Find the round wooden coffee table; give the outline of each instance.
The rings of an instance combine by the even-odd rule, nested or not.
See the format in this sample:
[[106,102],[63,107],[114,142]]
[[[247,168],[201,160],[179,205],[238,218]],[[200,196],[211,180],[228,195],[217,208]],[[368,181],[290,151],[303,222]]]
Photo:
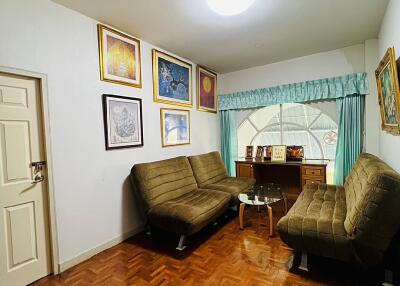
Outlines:
[[239,215],[239,219],[240,229],[243,229],[243,219],[245,207],[246,205],[257,206],[258,208],[262,206],[266,206],[268,211],[269,228],[270,232],[270,236],[274,235],[273,213],[271,205],[276,202],[283,201],[285,214],[287,213],[287,193],[282,191],[280,185],[273,183],[256,184],[253,188],[246,192],[240,193],[238,197],[240,201]]

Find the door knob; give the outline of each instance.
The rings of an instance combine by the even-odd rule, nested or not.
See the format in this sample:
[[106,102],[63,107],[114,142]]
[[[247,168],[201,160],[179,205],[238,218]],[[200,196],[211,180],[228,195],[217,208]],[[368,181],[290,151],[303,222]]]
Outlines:
[[32,184],[34,184],[44,181],[44,177],[45,179],[44,175],[37,175],[34,177],[34,181],[33,179]]

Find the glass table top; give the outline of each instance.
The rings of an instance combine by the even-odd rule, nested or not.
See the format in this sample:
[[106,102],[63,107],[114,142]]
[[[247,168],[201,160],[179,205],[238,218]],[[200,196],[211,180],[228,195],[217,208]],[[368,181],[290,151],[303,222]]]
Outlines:
[[268,205],[282,200],[287,197],[287,193],[283,191],[279,185],[274,183],[265,183],[256,185],[251,189],[245,192],[240,193],[238,197],[241,202],[249,205],[253,205],[257,206]]

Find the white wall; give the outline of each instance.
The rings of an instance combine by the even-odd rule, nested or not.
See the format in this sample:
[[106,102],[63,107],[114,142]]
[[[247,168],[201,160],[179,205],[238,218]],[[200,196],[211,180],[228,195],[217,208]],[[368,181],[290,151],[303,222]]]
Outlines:
[[[400,20],[399,16],[400,12],[400,0],[391,0],[387,7],[386,13],[382,23],[382,26],[379,35],[379,59],[382,59],[387,49],[394,46],[395,49],[396,59],[400,56]],[[399,148],[400,144],[400,136],[394,136],[385,132],[381,130],[380,133],[380,154],[382,159],[384,160],[395,169],[400,172]]]
[[267,65],[252,68],[226,74],[222,74],[219,78],[219,90],[220,94],[274,86],[285,84],[332,77],[365,71],[364,54],[364,44],[358,45],[328,52],[320,53]]
[[[138,89],[99,81],[98,45],[95,21],[89,18],[47,0],[26,1],[22,0],[2,0],[0,11],[0,65],[42,73],[48,75],[48,85],[50,112],[51,138],[53,152],[56,205],[60,262],[67,261],[83,252],[140,226],[142,222],[136,209],[136,202],[132,195],[128,175],[133,164],[184,155],[197,154],[219,149],[219,136],[217,115],[198,111],[191,109],[192,142],[189,146],[161,148],[159,110],[163,105],[153,103],[151,53],[152,45],[142,41],[142,63],[143,89]],[[105,152],[101,95],[104,93],[138,97],[143,99],[144,147]],[[195,95],[195,68],[193,64],[193,95]]]

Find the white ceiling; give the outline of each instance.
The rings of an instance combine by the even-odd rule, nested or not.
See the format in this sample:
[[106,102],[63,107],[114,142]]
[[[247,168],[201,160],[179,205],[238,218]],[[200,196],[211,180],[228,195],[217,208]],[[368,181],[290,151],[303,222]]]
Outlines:
[[211,68],[220,73],[224,73],[284,60],[361,43],[367,39],[377,37],[382,19],[384,15],[388,0],[258,0],[244,13],[229,17],[216,14],[208,8],[206,0],[52,0],[58,3],[107,24],[194,62]]

